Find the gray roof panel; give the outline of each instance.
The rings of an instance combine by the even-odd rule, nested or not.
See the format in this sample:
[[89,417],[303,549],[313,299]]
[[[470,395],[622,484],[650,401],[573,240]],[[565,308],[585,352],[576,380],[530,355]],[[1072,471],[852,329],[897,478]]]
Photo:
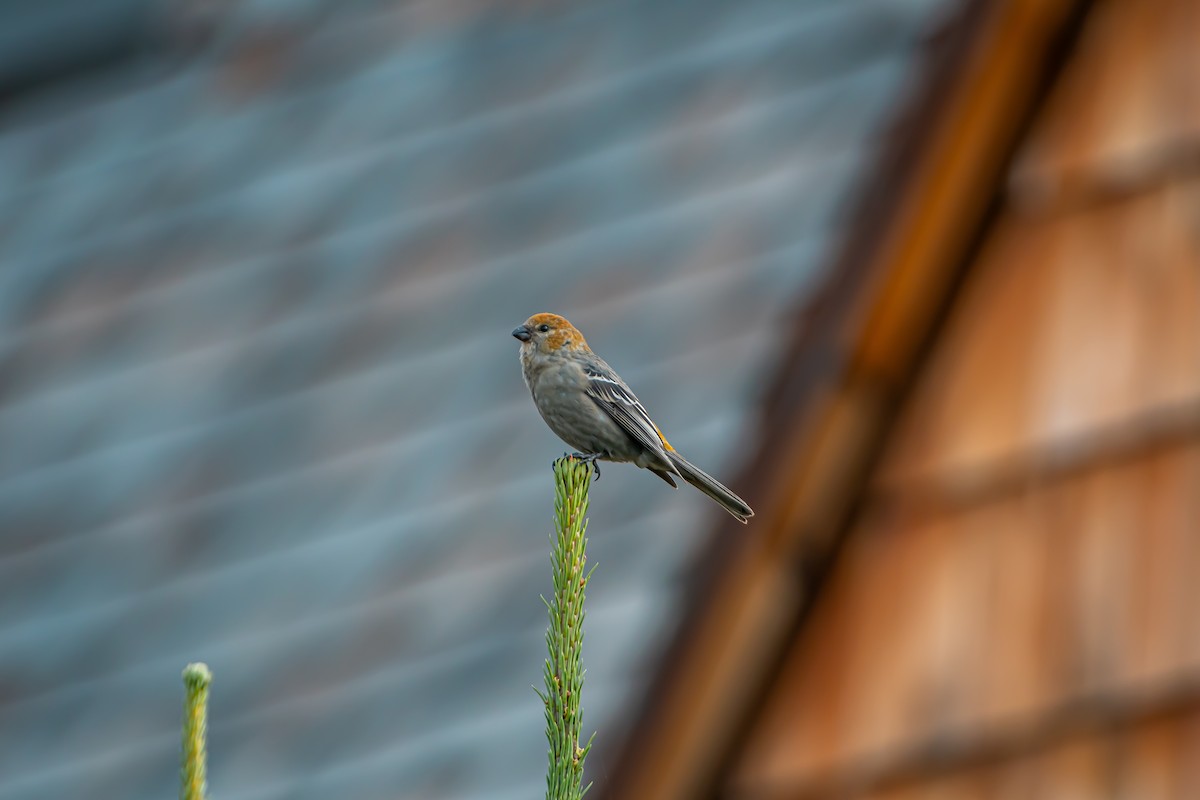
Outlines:
[[[119,73],[62,85],[3,110],[0,150],[0,635],[0,800],[72,796],[152,798],[175,791],[181,666],[202,659],[214,668],[210,784],[222,798],[514,798],[540,795],[545,754],[540,707],[529,686],[540,681],[552,492],[549,462],[566,448],[539,421],[520,378],[511,327],[535,311],[565,312],[630,383],[686,455],[722,477],[737,469],[766,377],[777,367],[780,321],[814,285],[852,189],[876,147],[936,4],[903,0],[594,2],[455,15],[448,3],[310,2],[236,4],[207,52],[156,82]],[[609,466],[592,492],[591,557],[599,565],[588,601],[586,724],[612,738],[678,618],[681,581],[718,510],[687,487],[677,492],[631,467]]]

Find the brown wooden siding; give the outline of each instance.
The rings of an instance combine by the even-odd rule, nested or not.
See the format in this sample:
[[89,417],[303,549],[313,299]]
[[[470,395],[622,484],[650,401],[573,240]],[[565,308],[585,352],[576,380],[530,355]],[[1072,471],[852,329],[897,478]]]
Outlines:
[[1200,181],[1184,180],[1110,203],[1092,205],[1060,215],[1030,218],[1010,213],[996,225],[955,314],[904,415],[877,486],[881,491],[908,491],[917,483],[931,484],[928,491],[967,491],[991,481],[999,472],[1037,470],[1064,459],[1088,460],[1106,449],[1126,447],[1172,423],[1186,427],[1200,409],[1200,277],[1197,230],[1200,223]]
[[791,649],[724,789],[732,798],[1200,798],[1200,157],[1200,4],[1188,0],[1109,0],[1095,4],[1078,45],[1010,174],[1010,191],[891,435],[855,529]]
[[1012,183],[1021,204],[1065,206],[1136,191],[1153,184],[1173,181],[1200,166],[1200,71],[1200,5],[1192,0],[1099,0],[1090,16],[1081,43],[1016,167]]
[[808,627],[802,633],[751,740],[736,783],[752,798],[768,788],[813,786],[815,796],[868,774],[892,780],[922,766],[952,767],[957,758],[988,761],[1013,757],[1095,725],[1105,727],[1150,717],[1181,704],[1200,722],[1200,614],[1196,613],[1197,583],[1200,579],[1200,443],[1195,441],[1112,463],[1101,463],[979,503],[934,511],[880,502],[854,533]]

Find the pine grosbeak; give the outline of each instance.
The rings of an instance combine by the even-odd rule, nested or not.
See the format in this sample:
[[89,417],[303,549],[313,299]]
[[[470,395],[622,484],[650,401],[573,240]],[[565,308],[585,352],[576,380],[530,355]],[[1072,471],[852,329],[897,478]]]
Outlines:
[[521,342],[520,355],[524,379],[545,422],[556,435],[580,452],[575,455],[593,463],[597,460],[631,463],[649,470],[675,488],[674,476],[679,476],[716,501],[743,524],[754,512],[744,501],[718,481],[687,461],[670,445],[629,387],[603,359],[593,353],[578,330],[560,315],[543,313],[532,316],[511,332]]

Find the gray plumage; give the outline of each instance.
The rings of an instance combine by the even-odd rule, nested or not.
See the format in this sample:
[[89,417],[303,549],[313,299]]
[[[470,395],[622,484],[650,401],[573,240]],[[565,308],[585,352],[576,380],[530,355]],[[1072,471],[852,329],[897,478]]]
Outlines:
[[714,478],[687,461],[670,445],[631,389],[604,360],[591,351],[581,334],[564,318],[551,314],[536,314],[512,332],[522,342],[520,357],[524,378],[539,412],[552,431],[579,453],[607,461],[631,463],[652,472],[675,488],[674,476],[681,477],[721,505],[743,524],[754,514],[747,503]]

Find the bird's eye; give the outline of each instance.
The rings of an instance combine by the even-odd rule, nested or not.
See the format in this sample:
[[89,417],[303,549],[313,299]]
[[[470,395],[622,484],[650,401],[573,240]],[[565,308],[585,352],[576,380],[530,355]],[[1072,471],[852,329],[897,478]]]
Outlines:
[[544,333],[550,331],[550,326],[547,324],[543,324],[537,327],[539,331]]

